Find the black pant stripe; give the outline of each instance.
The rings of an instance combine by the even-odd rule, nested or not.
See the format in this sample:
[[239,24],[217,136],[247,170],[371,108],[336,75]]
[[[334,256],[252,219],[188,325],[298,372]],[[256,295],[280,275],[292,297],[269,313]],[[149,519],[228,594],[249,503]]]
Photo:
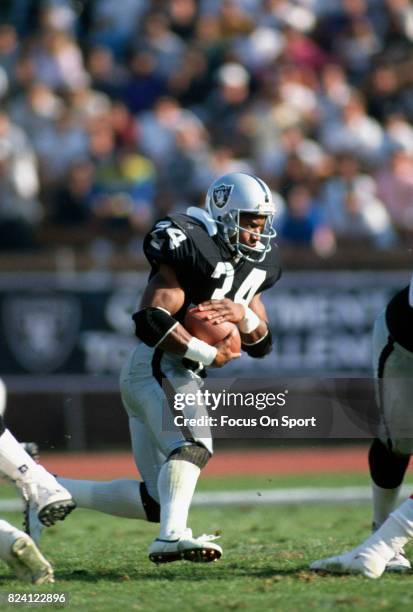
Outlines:
[[394,340],[389,334],[387,343],[384,347],[379,357],[378,364],[378,373],[379,401],[378,399],[379,406],[378,406],[381,417],[385,427],[386,431],[387,443],[390,450],[392,446],[390,432],[385,417],[384,410],[383,391],[383,387],[384,371],[386,363],[388,359],[394,350]]
[[[172,407],[175,391],[172,384],[162,370],[161,363],[162,357],[165,352],[160,349],[155,349],[155,351],[152,360],[152,371],[153,375],[165,394],[166,398],[166,403],[172,418],[171,422],[173,423],[173,419],[176,415]],[[186,426],[180,426],[174,425],[174,427],[180,431],[183,436],[187,441],[194,442],[194,438],[190,429]]]
[[387,343],[381,352],[379,359],[378,366],[378,378],[382,379],[384,374],[384,368],[387,360],[393,351],[394,349],[394,341],[392,337],[388,335],[388,339]]

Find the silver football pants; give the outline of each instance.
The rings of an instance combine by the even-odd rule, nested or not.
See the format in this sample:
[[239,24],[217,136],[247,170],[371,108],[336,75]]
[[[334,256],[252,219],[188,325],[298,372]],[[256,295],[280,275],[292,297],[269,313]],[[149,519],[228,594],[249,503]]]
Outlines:
[[383,443],[390,446],[396,452],[403,454],[413,454],[413,353],[391,340],[385,317],[385,310],[376,319],[373,335],[373,364],[376,381],[376,396],[380,413],[380,438]]
[[[192,426],[187,423],[191,419],[200,422],[208,413],[201,401],[185,403],[186,394],[195,394],[202,386],[202,378],[183,366],[181,357],[165,352],[158,363],[153,364],[155,350],[140,342],[122,367],[120,378],[120,386],[122,401],[128,415],[133,452],[136,464],[151,496],[158,501],[157,481],[160,468],[171,452],[182,446],[196,442],[203,445],[212,455],[213,449],[210,429],[203,424]],[[179,410],[174,410],[174,394],[180,394]],[[154,375],[154,368],[157,375],[164,375],[162,386]],[[175,422],[179,416],[179,427]],[[183,419],[187,419],[186,424],[182,425]]]

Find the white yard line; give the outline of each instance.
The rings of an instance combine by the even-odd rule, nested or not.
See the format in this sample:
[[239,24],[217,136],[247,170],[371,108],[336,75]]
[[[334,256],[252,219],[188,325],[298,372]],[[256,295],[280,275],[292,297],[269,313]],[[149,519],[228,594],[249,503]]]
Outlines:
[[[224,492],[204,492],[195,494],[192,505],[197,507],[212,506],[242,506],[265,505],[282,505],[307,503],[320,504],[336,504],[370,502],[371,498],[371,489],[367,486],[345,487],[315,487],[282,489],[232,491]],[[14,512],[22,510],[24,504],[18,499],[2,499],[0,503],[0,512]],[[402,487],[401,498],[409,496],[412,492],[411,484]]]

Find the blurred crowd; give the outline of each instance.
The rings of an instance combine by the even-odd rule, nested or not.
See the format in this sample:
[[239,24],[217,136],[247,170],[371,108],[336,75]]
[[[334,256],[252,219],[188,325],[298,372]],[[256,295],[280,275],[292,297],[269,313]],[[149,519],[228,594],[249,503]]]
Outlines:
[[257,173],[274,189],[277,208],[276,226],[280,244],[307,246],[326,257],[342,245],[360,243],[364,248],[389,249],[405,245],[413,235],[413,6],[409,0],[2,0],[0,6],[0,249],[20,251],[38,247],[39,231],[46,226],[67,229],[71,235],[110,236],[127,229],[131,236],[142,236],[158,216],[202,204],[208,184],[220,174],[235,170]]

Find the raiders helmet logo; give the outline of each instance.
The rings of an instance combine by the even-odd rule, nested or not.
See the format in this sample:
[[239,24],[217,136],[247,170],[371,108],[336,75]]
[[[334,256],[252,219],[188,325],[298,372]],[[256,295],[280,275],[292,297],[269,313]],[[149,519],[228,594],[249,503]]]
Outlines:
[[223,208],[226,204],[232,192],[234,185],[229,185],[221,184],[213,189],[212,195],[212,199],[215,206],[219,208]]

